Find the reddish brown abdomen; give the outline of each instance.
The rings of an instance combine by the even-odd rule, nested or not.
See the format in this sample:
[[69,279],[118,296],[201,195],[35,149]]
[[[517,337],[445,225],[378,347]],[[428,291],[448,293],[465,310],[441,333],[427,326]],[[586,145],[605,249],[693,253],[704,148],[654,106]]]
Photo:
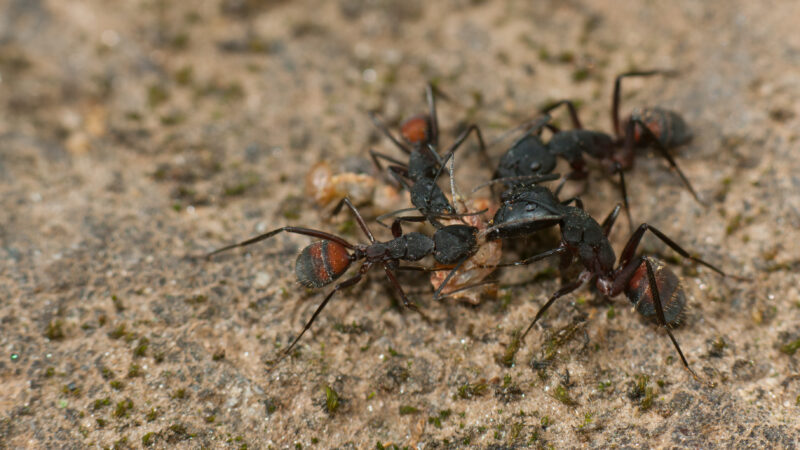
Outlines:
[[327,285],[336,280],[346,272],[352,262],[346,248],[338,243],[324,240],[313,243],[304,248],[297,258],[296,263],[296,275],[299,282],[303,285],[310,288],[319,288]]
[[[675,112],[656,107],[652,108],[637,109],[632,112],[632,117],[640,120],[645,123],[652,133],[665,148],[670,148],[685,144],[691,140],[692,136],[691,130],[680,115]],[[638,146],[649,144],[650,140],[645,134],[638,123],[635,128],[635,140]]]
[[[666,323],[672,325],[679,321],[686,304],[686,298],[679,278],[666,266],[662,262],[650,258],[654,273],[660,300],[662,304]],[[625,294],[640,314],[653,320],[657,321],[655,305],[644,260],[643,259],[625,288]]]
[[415,116],[402,123],[401,128],[401,134],[404,140],[411,144],[423,144],[428,142],[429,138],[429,122],[427,116],[421,115],[419,116]]

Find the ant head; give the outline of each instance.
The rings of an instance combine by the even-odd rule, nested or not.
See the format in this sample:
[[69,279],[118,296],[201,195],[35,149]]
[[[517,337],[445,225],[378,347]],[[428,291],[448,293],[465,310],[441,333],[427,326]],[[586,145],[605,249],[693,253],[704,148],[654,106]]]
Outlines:
[[517,187],[504,193],[502,206],[498,210],[492,221],[492,227],[486,230],[486,240],[529,235],[538,231],[560,224],[563,218],[563,207],[550,190],[542,186],[526,185]]
[[412,145],[417,145],[421,146],[429,142],[431,138],[431,127],[429,115],[422,114],[420,115],[413,116],[402,123],[400,127],[401,135],[406,142]]
[[343,275],[352,263],[353,259],[344,246],[336,242],[325,240],[312,243],[303,249],[296,259],[295,270],[298,281],[303,285],[310,288],[320,288],[331,283]]

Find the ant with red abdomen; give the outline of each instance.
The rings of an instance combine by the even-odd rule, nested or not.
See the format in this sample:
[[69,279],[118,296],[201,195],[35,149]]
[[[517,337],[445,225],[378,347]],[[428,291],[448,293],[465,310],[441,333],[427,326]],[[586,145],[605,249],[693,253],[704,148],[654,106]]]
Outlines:
[[574,291],[587,282],[593,282],[601,293],[610,299],[624,292],[639,313],[646,317],[655,317],[658,324],[664,327],[675,347],[685,368],[697,379],[697,375],[691,368],[669,327],[677,321],[686,304],[686,300],[679,278],[667,266],[652,258],[645,256],[634,256],[645,232],[649,231],[680,255],[706,267],[723,276],[729,276],[712,264],[693,256],[655,227],[643,222],[633,233],[627,242],[618,260],[608,238],[622,205],[617,205],[601,224],[586,212],[580,199],[576,197],[566,201],[559,201],[554,193],[542,186],[519,186],[504,193],[504,202],[496,214],[491,227],[484,231],[487,240],[525,236],[556,225],[561,229],[561,244],[555,248],[518,262],[503,264],[499,266],[525,265],[556,255],[561,256],[561,269],[567,269],[576,258],[583,265],[583,270],[576,279],[557,290],[538,311],[520,339],[525,337],[551,305],[558,299]]
[[399,261],[416,262],[431,254],[438,264],[453,265],[468,258],[478,250],[475,238],[478,229],[465,225],[449,225],[438,229],[432,238],[418,232],[404,234],[398,220],[392,226],[393,239],[385,242],[377,241],[361,215],[348,198],[342,201],[354,215],[359,226],[368,239],[370,244],[353,244],[338,236],[319,230],[301,227],[287,226],[259,235],[241,242],[220,248],[207,254],[206,259],[225,251],[238,247],[245,247],[272,237],[282,232],[304,235],[321,239],[305,247],[296,258],[295,271],[298,282],[307,287],[316,289],[329,285],[344,275],[354,262],[364,260],[355,275],[336,284],[317,308],[300,333],[284,351],[282,357],[288,355],[337,291],[357,284],[374,265],[382,266],[391,284],[399,294],[405,307],[416,310],[416,305],[408,299],[394,272],[400,270],[432,271],[443,270],[455,270],[447,268],[441,269],[416,266],[400,266]]
[[469,125],[454,141],[446,152],[444,158],[438,154],[439,142],[439,135],[435,96],[442,93],[430,83],[426,87],[426,95],[429,107],[429,113],[414,116],[403,122],[400,127],[403,142],[396,138],[376,113],[370,111],[370,117],[374,125],[398,148],[409,157],[407,163],[385,154],[370,150],[370,154],[376,166],[382,170],[381,159],[391,164],[387,169],[398,185],[410,190],[413,205],[435,225],[437,216],[455,214],[454,207],[447,201],[442,191],[436,184],[436,179],[446,163],[448,157],[461,147],[471,133],[475,133],[481,154],[488,160],[485,144],[479,127],[474,124]]

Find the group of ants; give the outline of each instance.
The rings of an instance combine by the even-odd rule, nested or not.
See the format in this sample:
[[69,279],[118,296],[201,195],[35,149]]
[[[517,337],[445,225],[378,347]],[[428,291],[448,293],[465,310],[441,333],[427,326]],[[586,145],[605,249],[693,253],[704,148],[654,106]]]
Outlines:
[[[459,212],[454,205],[456,196],[453,179],[455,153],[474,132],[483,158],[490,160],[479,126],[471,123],[441,154],[435,97],[444,95],[430,83],[426,90],[429,113],[412,116],[400,124],[400,138],[396,137],[376,113],[369,113],[374,124],[405,156],[405,160],[371,150],[369,155],[381,172],[385,164],[388,179],[407,190],[413,207],[386,214],[377,219],[395,217],[390,226],[393,238],[387,241],[377,241],[363,217],[347,196],[332,210],[335,215],[346,205],[370,243],[352,243],[342,237],[320,230],[294,226],[285,226],[211,252],[207,258],[234,248],[248,246],[285,232],[321,239],[304,248],[297,257],[295,267],[297,280],[306,287],[316,289],[330,285],[342,277],[355,262],[362,261],[355,274],[334,286],[296,337],[282,353],[281,359],[288,355],[336,293],[360,282],[371,268],[380,266],[407,308],[416,310],[398,281],[396,271],[449,271],[436,290],[433,299],[439,299],[447,283],[481,247],[493,241],[529,237],[555,226],[559,226],[561,239],[556,247],[519,261],[493,265],[489,268],[526,265],[554,256],[560,257],[560,268],[563,273],[575,262],[583,267],[576,279],[563,283],[540,308],[520,338],[520,343],[553,303],[587,283],[593,283],[601,295],[611,298],[623,293],[639,313],[662,326],[672,342],[685,368],[697,379],[670,328],[678,322],[687,302],[678,275],[655,257],[635,254],[644,234],[649,231],[678,254],[710,269],[722,276],[729,276],[712,264],[694,256],[654,226],[643,222],[635,228],[628,203],[624,173],[632,167],[635,156],[648,147],[664,158],[696,200],[702,202],[667,149],[688,143],[692,135],[684,120],[675,112],[657,107],[635,109],[622,121],[619,114],[621,80],[626,78],[670,74],[670,71],[651,70],[624,73],[616,77],[612,99],[612,134],[583,128],[574,103],[567,99],[551,104],[537,117],[511,131],[524,130],[498,161],[492,179],[483,185],[502,186],[498,210],[482,230],[466,223],[465,217],[483,214],[487,210]],[[618,175],[622,201],[600,222],[588,213],[579,197],[560,200],[559,193],[567,181],[587,179],[587,157],[595,160],[611,175]],[[609,239],[609,235],[623,206],[632,232],[618,259]],[[561,129],[552,122],[550,112],[559,107],[568,108],[572,129]],[[435,231],[430,235],[420,232],[403,232],[403,222],[429,223]],[[446,170],[450,174],[451,201],[437,182]],[[559,157],[568,163],[570,172],[563,177],[553,173]],[[432,267],[401,264],[419,261],[431,255],[436,264]],[[539,183],[561,179],[554,191]],[[543,140],[544,130],[549,132],[549,140]]]

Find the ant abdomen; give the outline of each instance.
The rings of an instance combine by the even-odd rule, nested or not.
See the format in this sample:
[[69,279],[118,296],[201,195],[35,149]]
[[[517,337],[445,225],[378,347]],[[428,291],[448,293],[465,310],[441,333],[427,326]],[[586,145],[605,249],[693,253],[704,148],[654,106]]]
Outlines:
[[645,260],[649,261],[654,273],[659,296],[663,307],[665,322],[669,325],[674,325],[679,322],[686,305],[686,299],[681,280],[673,271],[662,262],[653,258],[642,258],[633,275],[626,286],[625,293],[638,312],[649,319],[656,320],[656,310],[651,290]]
[[401,135],[406,142],[413,145],[423,145],[431,141],[431,129],[430,120],[428,116],[424,114],[421,115],[413,116],[402,123],[400,127]]
[[[638,120],[645,124],[653,134],[665,148],[671,148],[682,145],[689,142],[692,138],[692,132],[686,123],[680,115],[672,111],[656,107],[648,108],[634,109],[631,115],[631,120]],[[649,144],[649,140],[643,133],[641,125],[637,124],[635,128],[635,141],[640,147]]]
[[320,288],[331,283],[343,275],[351,265],[352,259],[346,247],[336,242],[325,240],[315,242],[304,248],[297,258],[295,267],[297,279],[303,285],[309,288]]

